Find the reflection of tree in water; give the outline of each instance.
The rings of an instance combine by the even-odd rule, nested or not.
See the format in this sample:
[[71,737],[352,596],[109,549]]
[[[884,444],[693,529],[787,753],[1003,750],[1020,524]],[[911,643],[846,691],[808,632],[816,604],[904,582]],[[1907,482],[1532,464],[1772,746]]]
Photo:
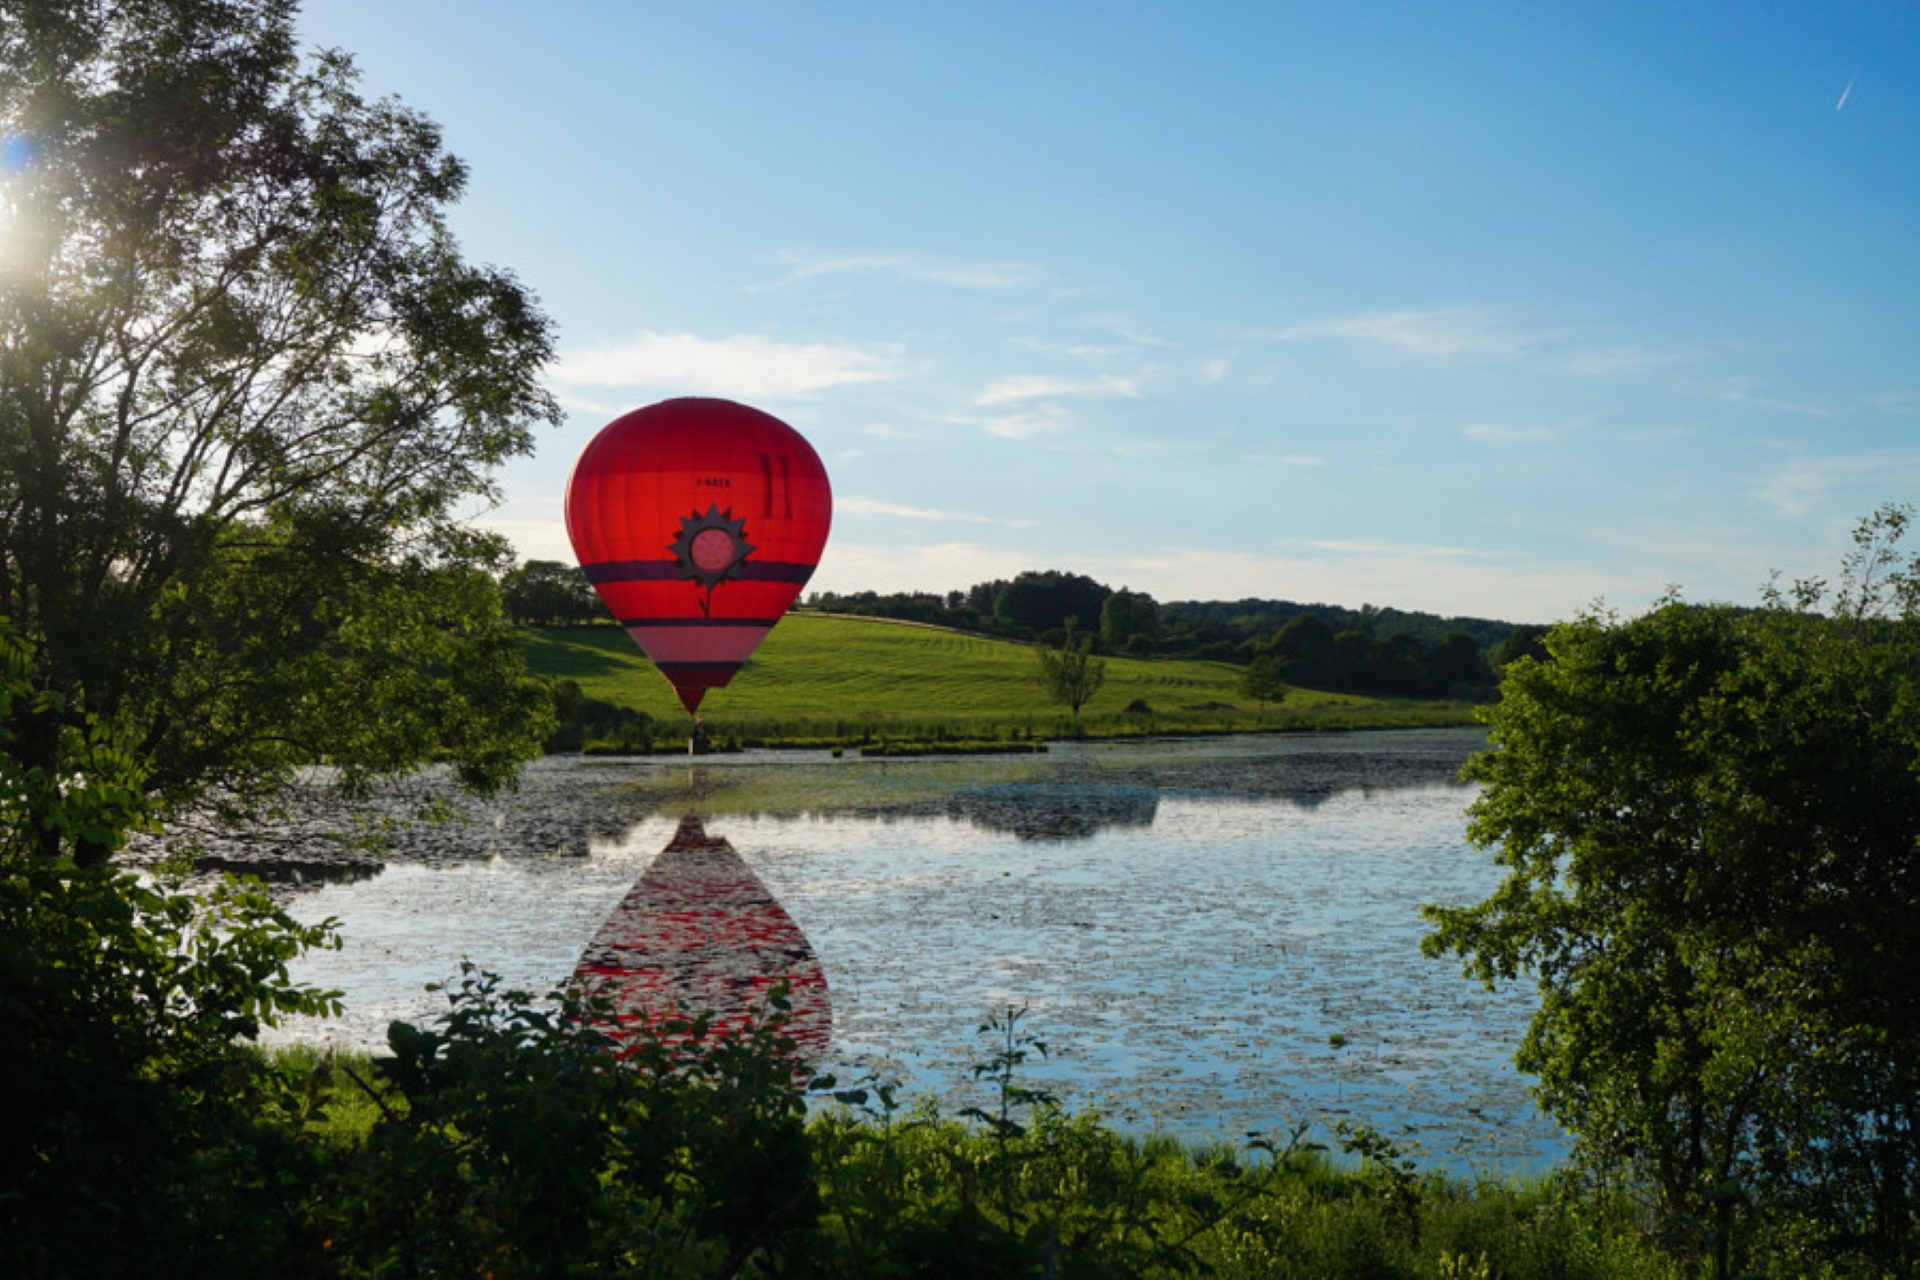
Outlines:
[[1094,767],[1062,769],[1057,778],[1059,785],[1132,785],[1153,788],[1158,794],[1239,799],[1275,799],[1310,807],[1347,792],[1371,794],[1457,783],[1464,756],[1456,750],[1294,750],[1264,756],[1127,761],[1123,758]]
[[272,859],[236,859],[210,855],[195,859],[194,872],[214,876],[227,874],[255,876],[270,886],[293,888],[355,882],[372,878],[383,870],[383,865],[373,861]]
[[1151,827],[1162,797],[1279,800],[1310,810],[1344,793],[1368,795],[1457,783],[1462,760],[1460,750],[1394,742],[1378,750],[1318,750],[1293,748],[1262,756],[1203,756],[1193,758],[1111,755],[1097,762],[1054,762],[1045,779],[966,788],[947,799],[939,811],[985,829],[1011,833],[1023,840],[1073,840],[1090,838],[1106,828]]
[[[595,842],[616,843],[660,810],[658,790],[626,784],[626,775],[572,765],[529,769],[518,786],[487,802],[461,796],[445,778],[426,776],[363,798],[347,797],[320,781],[293,789],[280,810],[250,826],[227,828],[186,818],[174,830],[195,840],[195,875],[230,873],[257,876],[279,891],[374,876],[387,861],[445,865],[496,858],[586,857]],[[168,853],[161,840],[136,839],[124,859],[132,865],[157,865]]]
[[[810,811],[881,820],[945,815],[1025,840],[1084,840],[1109,827],[1144,828],[1154,822],[1161,797],[1275,800],[1310,808],[1343,794],[1453,785],[1466,755],[1485,744],[1477,731],[1416,731],[1303,738],[1129,744],[1108,750],[1025,757],[1018,782],[1005,779],[1006,764],[890,764],[870,771],[862,764],[793,762],[713,768],[555,759],[534,763],[516,788],[487,803],[458,797],[444,776],[418,779],[403,791],[351,802],[319,785],[291,798],[284,813],[246,833],[203,832],[201,866],[267,875],[286,867],[280,885],[318,884],[331,867],[362,876],[388,860],[430,865],[502,859],[585,857],[595,843],[622,843],[637,824],[715,803],[742,815],[788,816]],[[415,815],[435,801],[464,813],[464,820],[431,822]],[[890,783],[910,777],[920,779],[912,799],[901,799]],[[779,780],[764,809],[749,800],[770,777]],[[128,862],[152,864],[161,855],[152,845],[132,852]],[[355,842],[355,831],[375,833],[376,843]],[[997,780],[977,770],[1002,770]]]
[[1087,839],[1110,827],[1150,827],[1156,817],[1159,795],[1154,789],[1134,786],[1121,787],[1035,782],[1015,783],[969,789],[950,797],[945,804],[946,815],[988,830],[1006,832],[1026,841],[1065,841]]

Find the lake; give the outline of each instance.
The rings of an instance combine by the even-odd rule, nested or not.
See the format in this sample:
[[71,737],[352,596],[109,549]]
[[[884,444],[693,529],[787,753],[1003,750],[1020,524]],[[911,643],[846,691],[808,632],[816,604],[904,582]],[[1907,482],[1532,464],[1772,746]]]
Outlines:
[[1484,737],[1476,729],[1056,745],[1044,756],[877,761],[775,751],[705,759],[545,760],[530,768],[519,791],[453,825],[395,822],[384,866],[328,842],[319,831],[343,816],[336,805],[234,859],[277,868],[281,895],[302,920],[340,919],[345,948],[304,958],[298,976],[345,993],[346,1017],[282,1027],[277,1038],[380,1047],[389,1019],[429,1020],[445,1003],[424,987],[452,976],[463,958],[536,992],[565,981],[589,940],[692,812],[731,847],[809,939],[828,980],[834,1028],[825,1066],[845,1082],[873,1072],[954,1109],[986,1100],[967,1069],[993,1052],[980,1023],[1011,1005],[1051,1052],[1025,1073],[1073,1109],[1093,1108],[1122,1127],[1236,1141],[1251,1129],[1280,1136],[1307,1120],[1323,1143],[1340,1120],[1372,1124],[1427,1166],[1458,1172],[1533,1173],[1555,1162],[1566,1148],[1508,1062],[1536,1000],[1529,989],[1485,993],[1450,961],[1421,958],[1422,903],[1478,901],[1498,883],[1491,857],[1464,843],[1463,810],[1475,792],[1455,775]]

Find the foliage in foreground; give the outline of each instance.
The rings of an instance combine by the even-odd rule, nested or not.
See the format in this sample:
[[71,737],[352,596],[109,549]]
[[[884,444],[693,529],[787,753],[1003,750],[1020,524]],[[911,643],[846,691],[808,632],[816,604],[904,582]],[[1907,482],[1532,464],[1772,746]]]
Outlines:
[[[334,1012],[332,996],[290,983],[287,963],[304,949],[331,944],[331,928],[300,926],[258,892],[230,883],[199,899],[103,866],[82,866],[70,854],[79,845],[116,849],[128,831],[150,826],[150,804],[138,758],[83,707],[41,681],[24,645],[0,624],[0,1100],[0,1275],[147,1275],[156,1255],[184,1274],[214,1258],[205,1274],[237,1274],[248,1260],[264,1264],[286,1245],[286,1199],[300,1195],[297,1175],[305,1161],[299,1139],[311,1100],[240,1045],[278,1014]],[[45,712],[60,717],[49,751],[24,751],[10,726]]]
[[319,1241],[304,1261],[317,1275],[419,1274],[709,1276],[1353,1276],[1664,1277],[1674,1273],[1624,1222],[1547,1186],[1461,1185],[1417,1176],[1375,1135],[1350,1136],[1345,1148],[1367,1162],[1342,1172],[1296,1134],[1284,1146],[1256,1139],[1240,1151],[1126,1137],[1019,1084],[1017,1067],[1036,1042],[1019,1030],[1017,1010],[988,1022],[993,1048],[975,1071],[989,1090],[984,1106],[945,1118],[929,1103],[903,1110],[887,1087],[798,1082],[778,1017],[740,1039],[708,1037],[699,1018],[668,1023],[612,1052],[589,1016],[566,1016],[471,972],[449,990],[450,1008],[432,1029],[395,1024],[391,1054],[369,1063],[324,1060],[292,1068],[296,1078],[376,1099],[377,1117],[316,1144],[333,1153],[315,1166],[314,1220],[289,1237]]
[[1429,952],[1454,951],[1488,985],[1533,975],[1543,998],[1515,1062],[1538,1077],[1541,1102],[1576,1136],[1576,1156],[1593,1175],[1645,1201],[1655,1227],[1722,1277],[1767,1256],[1799,1275],[1844,1258],[1893,1275],[1920,1270],[1915,1180],[1920,1177],[1920,640],[1920,564],[1895,555],[1912,511],[1891,506],[1863,524],[1837,591],[1801,583],[1753,613],[1667,601],[1641,618],[1590,617],[1551,632],[1548,661],[1523,660],[1507,668],[1503,701],[1488,713],[1493,747],[1467,769],[1486,788],[1470,809],[1470,838],[1496,850],[1507,879],[1482,904],[1430,909]]

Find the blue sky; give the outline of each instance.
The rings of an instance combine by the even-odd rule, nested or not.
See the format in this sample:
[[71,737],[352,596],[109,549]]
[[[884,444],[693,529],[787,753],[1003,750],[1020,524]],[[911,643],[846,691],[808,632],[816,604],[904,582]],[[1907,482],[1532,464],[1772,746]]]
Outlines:
[[1920,497],[1920,9],[1912,4],[1357,4],[482,3],[475,0],[309,0],[302,35],[353,52],[371,93],[394,93],[439,122],[473,179],[452,223],[471,257],[513,268],[560,323],[561,356],[549,376],[570,420],[502,476],[507,502],[484,516],[531,558],[568,558],[560,501],[572,458],[612,416],[675,394],[727,395],[785,417],[816,445],[836,487],[835,528],[813,589],[947,590],[1031,568],[1069,569],[1170,600],[1269,597],[1550,622],[1599,602],[1633,612],[1675,584],[1690,598],[1752,602],[1769,574],[1831,575],[1856,521],[1884,502]]

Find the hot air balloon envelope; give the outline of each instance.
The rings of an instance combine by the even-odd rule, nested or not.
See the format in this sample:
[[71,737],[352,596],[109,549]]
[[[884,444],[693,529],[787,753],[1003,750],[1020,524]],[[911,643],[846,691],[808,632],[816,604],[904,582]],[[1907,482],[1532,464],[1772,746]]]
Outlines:
[[682,398],[627,413],[601,430],[582,452],[568,481],[565,509],[566,524],[578,561],[610,610],[672,684],[688,712],[695,711],[706,691],[726,684],[797,597],[817,564],[831,524],[831,491],[824,468],[811,446],[792,427],[764,412],[722,399]]

